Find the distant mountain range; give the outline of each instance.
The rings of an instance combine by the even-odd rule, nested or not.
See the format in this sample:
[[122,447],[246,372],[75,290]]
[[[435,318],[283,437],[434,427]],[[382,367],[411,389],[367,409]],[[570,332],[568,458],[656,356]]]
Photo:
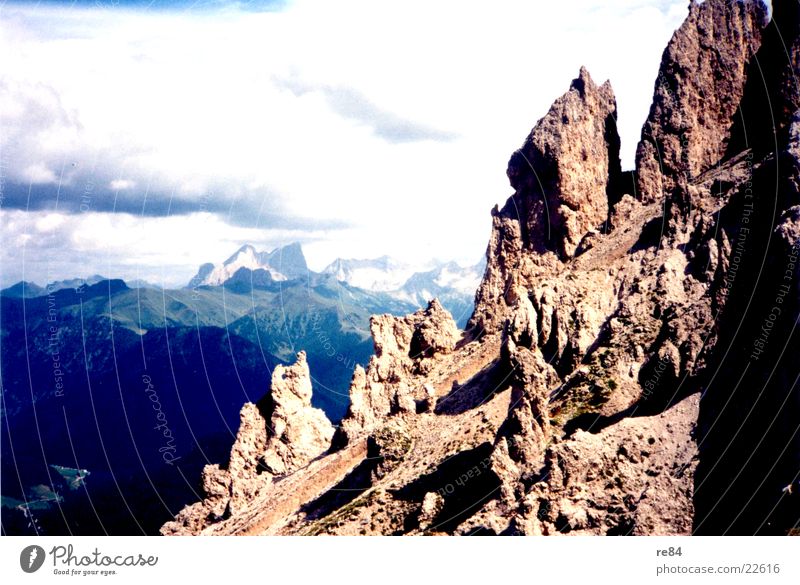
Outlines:
[[338,282],[373,293],[383,293],[387,296],[417,308],[425,306],[432,298],[438,298],[453,315],[459,325],[463,327],[471,315],[473,304],[473,297],[485,269],[485,259],[473,266],[462,267],[454,262],[433,262],[427,270],[419,271],[413,266],[387,256],[371,259],[336,259],[319,273],[309,270],[300,243],[295,243],[267,252],[258,252],[251,244],[244,245],[234,254],[221,264],[208,263],[201,265],[197,273],[188,283],[187,288],[206,286],[246,286],[249,280],[256,286],[267,286],[274,283],[302,278],[317,282],[321,276],[332,276]]
[[399,290],[415,272],[413,267],[386,256],[373,259],[337,259],[323,269],[323,273],[334,275],[338,280],[360,288],[385,292]]
[[32,298],[41,296],[61,290],[70,288],[75,289],[84,286],[96,284],[106,278],[97,274],[84,278],[75,278],[51,282],[43,286],[27,281],[21,281],[1,291],[0,292],[4,297],[23,298]]
[[248,244],[244,245],[221,265],[210,263],[203,264],[188,285],[189,289],[199,286],[215,286],[222,285],[233,277],[239,269],[261,270],[269,274],[270,278],[275,281],[283,281],[307,277],[308,269],[300,244],[294,243],[268,252],[257,252],[253,246]]
[[389,292],[396,299],[407,302],[418,307],[423,307],[434,298],[438,298],[442,304],[453,316],[459,327],[464,328],[472,314],[474,306],[474,294],[485,270],[486,264],[485,259],[472,267],[462,267],[454,262],[441,264],[431,270],[412,274],[400,288]]
[[[313,375],[313,400],[335,423],[347,411],[349,384],[356,364],[365,365],[373,352],[368,320],[372,314],[408,314],[437,293],[463,323],[471,311],[470,270],[445,263],[428,272],[411,273],[399,287],[390,286],[398,263],[386,258],[376,261],[339,261],[342,273],[309,271],[299,243],[267,252],[244,246],[220,265],[204,264],[185,289],[169,290],[138,281],[136,288],[121,280],[107,280],[100,276],[62,281],[42,286],[23,281],[0,291],[0,319],[3,398],[2,484],[3,528],[4,533],[84,534],[153,532],[177,510],[195,497],[198,486],[184,478],[197,478],[204,463],[221,459],[234,440],[241,403],[258,400],[267,392],[272,369],[304,349]],[[165,417],[173,442],[165,444],[155,416]],[[371,270],[373,291],[351,284],[364,283]],[[163,458],[167,445],[177,459],[171,465]]]
[[[80,288],[93,285],[108,279],[100,275],[96,274],[83,278],[76,278],[54,281],[42,286],[30,281],[21,281],[0,291],[0,295],[10,298],[33,298],[49,294],[66,289],[80,289]],[[125,282],[131,288],[143,288],[160,289],[161,287],[141,279],[135,279]]]

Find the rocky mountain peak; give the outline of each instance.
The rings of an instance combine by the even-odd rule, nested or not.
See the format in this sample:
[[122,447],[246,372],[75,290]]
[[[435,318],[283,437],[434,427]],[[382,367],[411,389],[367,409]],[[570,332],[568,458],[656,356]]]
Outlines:
[[548,112],[535,126],[520,149],[513,153],[508,163],[507,174],[515,192],[502,209],[493,210],[493,229],[487,252],[487,269],[476,295],[476,308],[468,327],[474,330],[499,329],[508,307],[516,302],[515,292],[520,280],[555,269],[557,265],[575,256],[587,236],[604,230],[609,216],[609,199],[620,178],[619,141],[616,126],[616,101],[609,82],[597,86],[583,66],[566,93],[555,101]]
[[333,274],[338,280],[363,289],[386,292],[399,290],[414,271],[413,267],[385,255],[380,257],[371,259],[348,259],[338,258],[323,269],[323,274]]
[[521,148],[512,155],[507,171],[511,186],[515,189],[523,238],[527,247],[537,251],[555,251],[561,259],[573,256],[580,241],[588,231],[599,227],[606,221],[608,213],[608,187],[611,174],[619,174],[619,140],[616,128],[616,101],[609,82],[597,87],[587,70],[582,67],[577,78],[572,82],[568,91],[554,102],[549,111],[536,125]]
[[257,253],[255,247],[250,244],[244,244],[232,255],[223,263],[226,264],[230,264],[244,258],[247,258],[255,260]]
[[188,288],[194,288],[200,286],[218,286],[226,283],[239,273],[240,280],[246,276],[239,272],[243,269],[250,271],[267,271],[270,281],[282,281],[307,277],[309,270],[300,244],[296,242],[267,252],[258,252],[255,247],[250,244],[243,245],[232,255],[220,265],[208,263],[201,265],[197,274],[189,281]]
[[681,184],[696,178],[722,158],[726,150],[735,116],[744,92],[749,64],[761,44],[761,32],[767,22],[767,7],[759,0],[697,2],[692,0],[686,19],[673,35],[663,54],[655,86],[651,110],[642,130],[642,138],[637,148],[636,158],[638,199],[648,202],[661,200]]
[[[581,98],[586,99],[587,88],[590,91],[596,91],[596,87],[587,68],[584,66],[580,66],[579,75],[571,82],[570,89],[576,90],[580,94]],[[610,91],[610,82],[606,81],[603,87],[607,86]]]
[[307,276],[309,271],[305,257],[300,243],[296,242],[280,247],[268,253],[262,253],[260,256],[260,265],[267,266],[291,279],[296,278],[302,278]]
[[323,411],[311,406],[312,386],[305,352],[299,352],[295,364],[287,366],[278,365],[273,372],[270,391],[259,404],[248,403],[243,406],[240,415],[240,426],[225,470],[216,464],[206,466],[203,473],[204,499],[181,512],[175,520],[162,528],[163,534],[175,534],[201,531],[210,522],[217,521],[238,514],[254,500],[269,492],[274,478],[284,476],[305,465],[326,451],[330,445],[335,430]]

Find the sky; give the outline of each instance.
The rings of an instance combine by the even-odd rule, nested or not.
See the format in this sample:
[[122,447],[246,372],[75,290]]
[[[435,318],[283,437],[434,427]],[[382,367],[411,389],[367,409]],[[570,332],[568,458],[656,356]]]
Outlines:
[[662,50],[688,11],[687,0],[575,0],[568,2],[396,2],[283,0],[270,2],[107,0],[28,3],[0,2],[0,287],[25,279],[39,283],[96,273],[172,286],[183,286],[203,262],[221,262],[245,242],[267,250],[299,240],[312,269],[319,270],[336,258],[372,258],[387,254],[407,263],[426,265],[434,258],[472,265],[484,254],[491,228],[490,209],[513,193],[504,174],[508,158],[585,64],[597,84],[609,79],[617,97],[623,168],[631,168],[642,124],[647,116]]

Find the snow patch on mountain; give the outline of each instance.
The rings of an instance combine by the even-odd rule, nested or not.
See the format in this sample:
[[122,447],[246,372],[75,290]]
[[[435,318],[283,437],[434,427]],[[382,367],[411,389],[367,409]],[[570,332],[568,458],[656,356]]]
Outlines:
[[219,286],[231,279],[242,268],[252,271],[261,270],[266,271],[274,281],[285,281],[304,277],[308,275],[308,268],[299,242],[275,249],[270,252],[259,252],[250,244],[244,245],[220,265],[208,263],[201,265],[197,273],[188,284],[189,289],[199,286]]
[[385,292],[397,290],[415,273],[415,267],[409,264],[403,263],[387,256],[383,256],[375,259],[337,259],[322,270],[322,274],[333,274],[338,281],[344,282],[355,287],[378,292]]

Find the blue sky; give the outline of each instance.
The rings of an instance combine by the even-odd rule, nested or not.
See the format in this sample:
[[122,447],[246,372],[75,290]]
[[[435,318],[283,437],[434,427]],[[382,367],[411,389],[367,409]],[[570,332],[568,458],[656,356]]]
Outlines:
[[63,2],[0,4],[0,185],[2,189],[0,286],[24,278],[38,282],[95,273],[181,285],[202,262],[222,260],[246,241],[265,249],[301,240],[312,268],[319,269],[337,257],[375,257],[388,254],[406,262],[425,264],[432,256],[473,265],[484,252],[490,229],[490,208],[511,194],[505,174],[508,157],[585,64],[597,83],[610,79],[617,96],[624,168],[631,168],[635,145],[648,110],[662,50],[687,11],[685,0],[577,1],[571,4],[499,1],[489,4],[414,0],[390,4],[355,0],[229,3]]

